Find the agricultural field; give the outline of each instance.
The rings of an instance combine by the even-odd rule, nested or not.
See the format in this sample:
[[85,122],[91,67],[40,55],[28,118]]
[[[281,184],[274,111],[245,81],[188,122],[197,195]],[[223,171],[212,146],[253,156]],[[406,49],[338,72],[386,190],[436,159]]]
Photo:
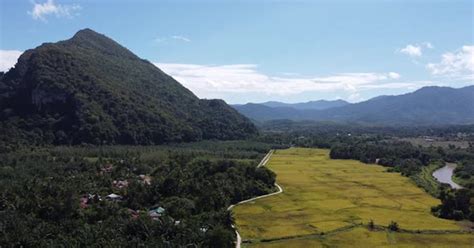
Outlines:
[[412,145],[426,147],[431,147],[429,146],[447,148],[451,146],[458,147],[464,149],[469,147],[469,141],[465,140],[449,140],[437,138],[429,138],[418,137],[414,138],[402,138],[399,140],[410,142]]
[[[292,148],[284,150],[277,150],[266,165],[277,174],[277,183],[284,189],[283,193],[237,206],[233,209],[237,228],[241,235],[245,245],[252,247],[290,247],[347,246],[382,246],[386,245],[405,246],[434,245],[440,246],[471,247],[474,243],[474,235],[465,231],[454,221],[437,218],[430,213],[430,208],[439,204],[439,200],[426,193],[407,178],[397,173],[386,172],[386,168],[376,165],[367,165],[354,160],[329,160],[329,151],[320,149]],[[400,230],[396,232],[388,231],[387,227],[392,221],[396,222]],[[373,220],[373,228],[369,228],[368,223]]]

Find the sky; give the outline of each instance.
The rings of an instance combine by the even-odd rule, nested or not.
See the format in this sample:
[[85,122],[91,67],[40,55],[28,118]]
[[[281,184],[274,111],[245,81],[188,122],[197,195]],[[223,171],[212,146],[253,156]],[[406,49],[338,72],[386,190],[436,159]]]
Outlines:
[[90,28],[115,40],[139,56],[150,61],[177,80],[201,98],[219,98],[233,104],[239,103],[273,101],[296,102],[324,99],[330,100],[341,99],[351,102],[363,101],[379,95],[391,95],[407,93],[425,86],[448,86],[457,88],[474,84],[474,0],[367,0],[299,1],[243,0],[239,1],[219,0],[188,1],[180,0],[169,1],[121,0],[0,0],[0,71],[6,71],[13,66],[23,51],[36,47],[45,42],[54,42],[71,38],[79,29]]

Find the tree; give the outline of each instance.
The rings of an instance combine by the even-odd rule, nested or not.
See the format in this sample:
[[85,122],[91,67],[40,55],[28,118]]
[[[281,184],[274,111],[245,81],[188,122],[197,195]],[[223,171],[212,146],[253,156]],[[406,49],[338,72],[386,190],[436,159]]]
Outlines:
[[235,235],[233,232],[228,230],[221,226],[217,226],[212,229],[207,231],[206,236],[205,246],[207,247],[220,248],[229,248],[234,247]]
[[368,228],[371,230],[373,230],[375,227],[374,221],[371,219],[368,224]]
[[399,230],[399,226],[397,222],[393,221],[390,221],[392,222],[388,225],[388,229],[391,231],[397,231]]

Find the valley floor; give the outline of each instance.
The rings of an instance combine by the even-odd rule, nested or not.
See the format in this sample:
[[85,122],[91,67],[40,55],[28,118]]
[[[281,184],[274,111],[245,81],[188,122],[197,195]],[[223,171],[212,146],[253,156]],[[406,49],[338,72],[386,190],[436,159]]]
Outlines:
[[[277,174],[277,181],[284,189],[283,193],[271,197],[260,199],[236,206],[233,210],[237,228],[241,235],[245,245],[252,247],[311,247],[328,246],[332,247],[345,246],[358,247],[403,246],[472,247],[474,243],[474,235],[464,230],[454,221],[437,218],[430,213],[430,208],[440,202],[413,184],[409,179],[397,173],[387,173],[386,168],[376,165],[368,165],[352,160],[329,160],[328,150],[317,149],[292,148],[285,150],[277,150],[266,165]],[[398,223],[400,230],[396,232],[388,231],[387,226],[393,221]],[[369,228],[368,223],[373,220],[374,228]]]

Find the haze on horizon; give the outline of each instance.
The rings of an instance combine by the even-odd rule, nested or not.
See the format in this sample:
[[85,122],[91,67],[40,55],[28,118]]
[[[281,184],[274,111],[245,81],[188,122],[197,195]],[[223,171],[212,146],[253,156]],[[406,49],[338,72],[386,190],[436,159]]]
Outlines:
[[46,41],[53,42],[66,39],[79,30],[88,27],[111,37],[141,57],[150,61],[175,78],[201,98],[220,98],[230,103],[264,102],[268,101],[301,102],[323,99],[331,100],[342,99],[351,102],[356,102],[380,95],[402,94],[430,85],[461,87],[473,84],[474,74],[474,22],[472,18],[474,9],[472,1],[378,1],[372,0],[356,1],[216,1],[141,1],[139,5],[131,1],[102,1],[98,2],[49,0],[34,1],[24,0],[18,1],[9,0],[0,2],[0,71],[5,71],[12,67],[21,53]]

